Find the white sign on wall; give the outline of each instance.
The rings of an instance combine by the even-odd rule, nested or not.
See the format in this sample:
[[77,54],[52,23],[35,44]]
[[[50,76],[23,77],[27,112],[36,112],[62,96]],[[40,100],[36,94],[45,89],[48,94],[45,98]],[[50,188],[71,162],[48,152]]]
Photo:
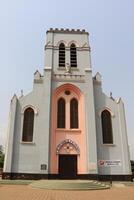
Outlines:
[[100,166],[105,167],[112,166],[110,167],[114,166],[112,167],[121,166],[121,161],[119,160],[100,160],[98,161],[99,165]]

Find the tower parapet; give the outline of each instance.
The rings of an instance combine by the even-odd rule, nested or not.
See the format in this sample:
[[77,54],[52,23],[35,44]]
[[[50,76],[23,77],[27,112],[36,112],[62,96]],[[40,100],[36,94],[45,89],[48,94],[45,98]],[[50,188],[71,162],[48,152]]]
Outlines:
[[68,33],[75,34],[88,34],[89,36],[89,33],[84,30],[86,29],[79,30],[81,29],[73,29],[65,28],[67,29],[62,28],[58,29],[60,28],[54,28],[56,29],[50,28],[49,31],[48,29],[46,33],[50,32],[59,33],[65,33],[70,34]]

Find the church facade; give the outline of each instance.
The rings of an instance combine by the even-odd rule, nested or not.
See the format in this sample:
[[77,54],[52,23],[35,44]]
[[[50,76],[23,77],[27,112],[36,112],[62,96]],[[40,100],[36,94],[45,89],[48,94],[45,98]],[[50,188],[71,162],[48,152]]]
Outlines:
[[88,38],[89,34],[85,30],[51,29],[46,32],[45,59],[44,73],[42,76],[39,71],[34,72],[33,91],[24,96],[18,97],[14,95],[11,101],[8,131],[8,136],[4,167],[3,178],[8,179],[18,179],[63,178],[67,179],[74,178],[108,180],[131,180],[131,173],[129,153],[124,108],[121,98],[115,99],[111,96],[109,97],[103,93],[101,76],[98,72],[93,78],[91,63],[91,52]]

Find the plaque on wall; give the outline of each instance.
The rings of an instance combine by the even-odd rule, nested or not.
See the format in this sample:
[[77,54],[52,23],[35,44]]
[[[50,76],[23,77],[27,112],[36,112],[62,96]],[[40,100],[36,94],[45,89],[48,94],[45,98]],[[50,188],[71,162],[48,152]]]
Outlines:
[[45,164],[41,164],[41,170],[46,170],[47,169],[47,165]]

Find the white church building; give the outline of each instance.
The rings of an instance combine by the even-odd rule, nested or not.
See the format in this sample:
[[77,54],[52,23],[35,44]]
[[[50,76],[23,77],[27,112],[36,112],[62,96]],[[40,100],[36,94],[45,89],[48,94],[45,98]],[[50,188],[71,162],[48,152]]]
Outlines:
[[29,94],[18,97],[14,95],[11,101],[9,118],[8,135],[3,175],[4,179],[69,179],[77,178],[82,179],[113,180],[131,180],[131,172],[129,152],[125,117],[124,106],[121,98],[115,100],[110,94],[110,97],[103,93],[101,76],[98,72],[93,78],[92,74],[91,57],[91,51],[88,37],[89,33],[84,30],[64,29],[51,29],[46,32],[45,61],[43,76],[38,70],[34,73],[33,89]]

